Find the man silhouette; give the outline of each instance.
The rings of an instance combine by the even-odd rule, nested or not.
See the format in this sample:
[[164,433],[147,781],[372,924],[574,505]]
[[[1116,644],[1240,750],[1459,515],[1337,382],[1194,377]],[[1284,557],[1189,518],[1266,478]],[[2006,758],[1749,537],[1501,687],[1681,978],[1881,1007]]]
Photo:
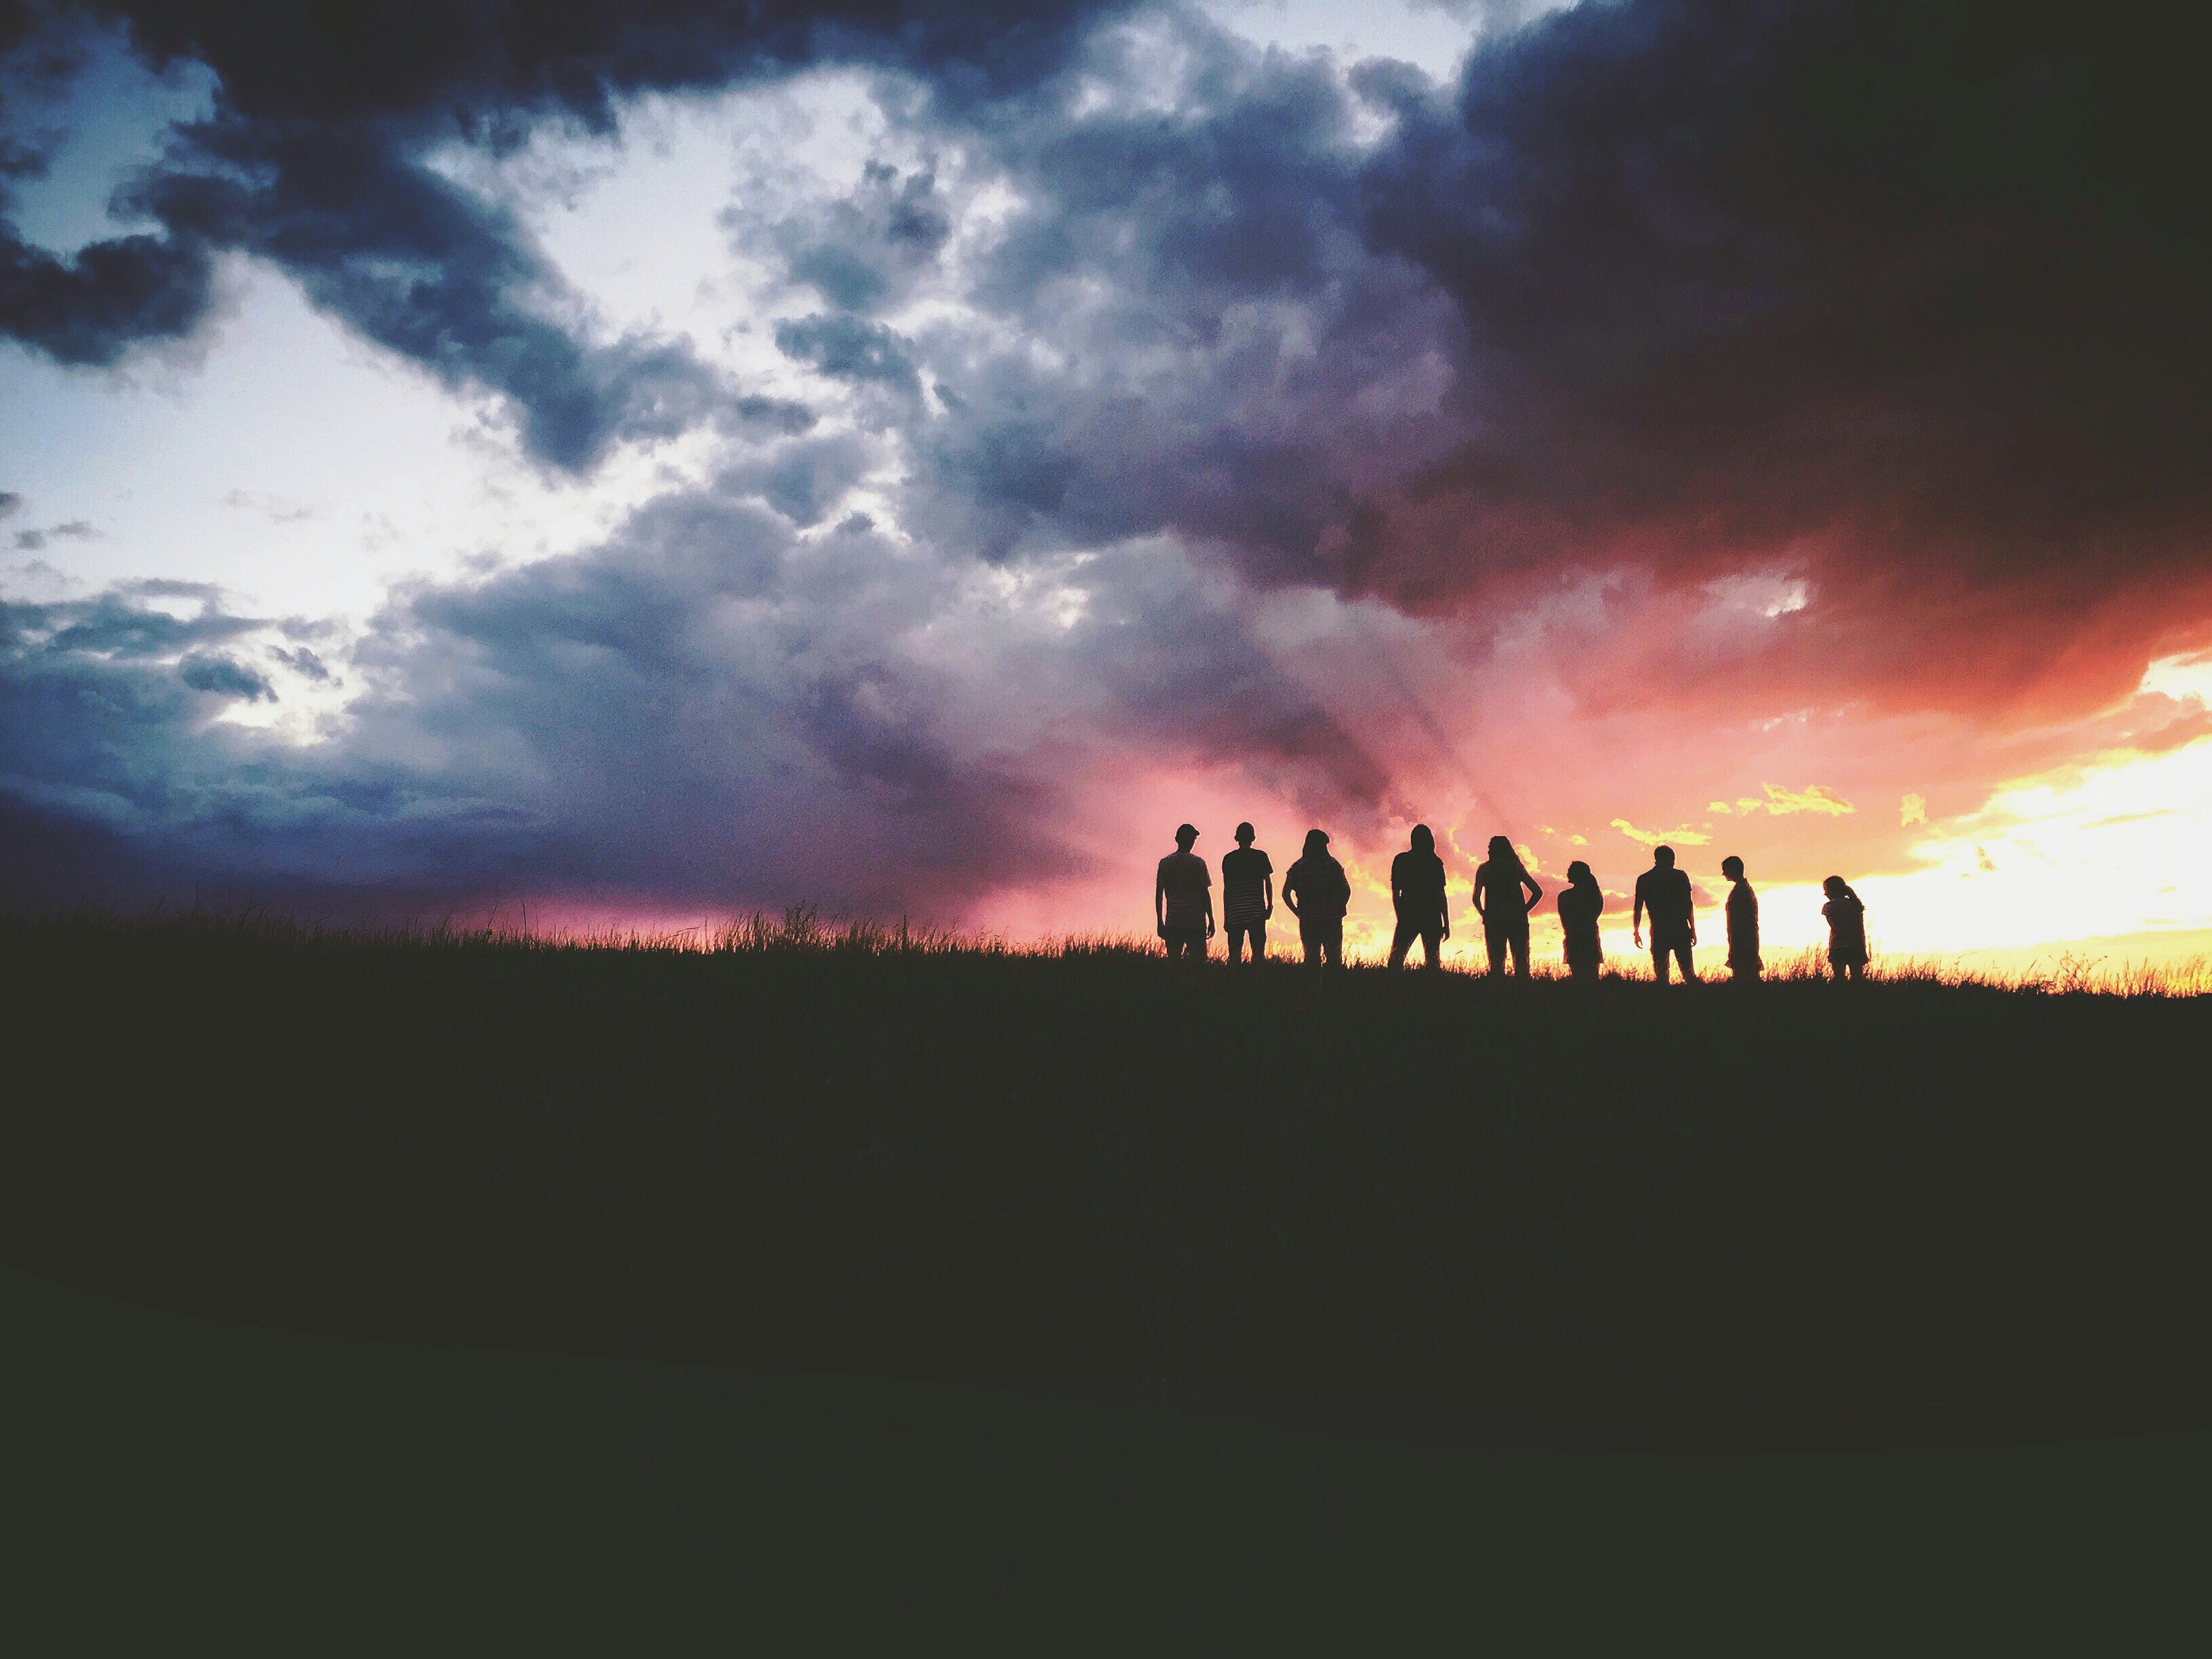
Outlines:
[[1669,983],[1669,957],[1679,962],[1685,983],[1697,983],[1692,956],[1696,938],[1693,896],[1687,874],[1675,868],[1674,853],[1664,844],[1654,848],[1654,867],[1638,877],[1635,886],[1632,935],[1638,947],[1644,944],[1642,923],[1648,911],[1651,924],[1650,947],[1655,980],[1661,984]]
[[1222,923],[1226,931],[1228,957],[1231,964],[1242,962],[1244,940],[1249,934],[1254,963],[1265,959],[1267,923],[1273,908],[1273,867],[1267,854],[1254,848],[1255,829],[1249,822],[1238,824],[1234,835],[1238,846],[1224,856],[1222,863],[1223,908]]
[[1483,920],[1490,975],[1503,975],[1509,951],[1516,976],[1528,977],[1529,940],[1528,911],[1542,898],[1542,890],[1528,873],[1509,837],[1500,835],[1489,841],[1487,859],[1476,871],[1473,900]]
[[1176,851],[1162,858],[1158,867],[1155,896],[1157,927],[1170,962],[1187,957],[1202,962],[1206,953],[1206,943],[1215,931],[1210,877],[1204,862],[1191,851],[1200,832],[1187,823],[1176,831]]
[[1757,982],[1763,972],[1759,935],[1759,907],[1755,893],[1746,878],[1743,859],[1732,854],[1722,860],[1722,874],[1734,884],[1724,904],[1729,948],[1728,963],[1734,983]]
[[1284,902],[1298,918],[1306,963],[1318,973],[1330,967],[1340,968],[1344,917],[1350,897],[1349,881],[1341,866],[1328,851],[1330,837],[1318,828],[1307,833],[1301,858],[1290,867],[1281,890]]
[[1445,869],[1435,851],[1433,834],[1427,826],[1418,824],[1411,830],[1409,848],[1394,858],[1390,880],[1397,923],[1388,961],[1392,969],[1401,967],[1416,938],[1423,944],[1426,968],[1440,968],[1440,942],[1449,936]]

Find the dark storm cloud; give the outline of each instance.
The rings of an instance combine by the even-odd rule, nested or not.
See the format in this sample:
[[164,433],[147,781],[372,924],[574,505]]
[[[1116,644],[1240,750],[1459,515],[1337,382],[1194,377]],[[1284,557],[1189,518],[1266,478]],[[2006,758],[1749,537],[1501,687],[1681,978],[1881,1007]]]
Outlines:
[[178,678],[191,689],[223,697],[252,702],[276,700],[275,690],[265,677],[232,657],[213,653],[194,653],[183,658],[178,667]]
[[[94,825],[150,867],[414,893],[605,892],[671,902],[942,907],[1085,868],[1072,826],[1102,789],[1148,772],[1241,773],[1335,823],[1385,811],[1395,760],[1356,731],[1358,704],[1400,696],[1447,756],[1470,715],[1419,706],[1427,682],[1361,655],[1322,599],[1349,690],[1322,706],[1241,619],[1254,588],[1376,597],[1482,631],[1528,588],[1621,577],[1547,638],[1579,708],[1639,718],[1868,697],[1929,708],[2096,704],[2212,614],[2212,312],[2191,54],[2131,16],[2007,5],[1591,3],[1492,40],[1446,88],[1404,65],[1258,52],[1179,8],[1146,10],[1143,40],[965,9],[657,6],[149,7],[136,31],[149,52],[204,60],[222,82],[216,112],[133,191],[167,258],[238,247],[292,271],[317,303],[447,380],[506,398],[535,454],[581,467],[619,439],[744,421],[765,441],[634,514],[599,546],[482,579],[401,589],[343,667],[361,696],[325,744],[285,750],[217,719],[216,698],[272,695],[242,619],[207,594],[137,590],[5,613],[0,788],[18,823]],[[711,86],[832,57],[897,68],[913,95],[889,115],[926,166],[872,162],[849,193],[726,225],[803,314],[773,330],[817,407],[741,395],[678,343],[580,332],[556,271],[512,220],[422,166],[434,142],[507,145],[549,118],[603,132],[636,90]],[[33,275],[60,298],[0,309],[21,338],[92,362],[168,323],[70,289],[112,243]],[[1808,603],[1747,609],[1716,645],[1703,584],[1751,569],[1808,576]],[[990,234],[969,238],[962,214],[980,186],[1000,191]],[[850,512],[863,485],[889,501],[895,529]]]
[[[100,533],[95,526],[86,520],[70,520],[50,526],[17,532],[13,538],[13,544],[18,550],[44,550],[54,539],[72,540],[98,539]],[[0,517],[9,512],[9,502],[0,501]]]
[[[1790,631],[1899,639],[1923,653],[2029,635],[2032,658],[2065,652],[2080,621],[2166,577],[2197,582],[2212,514],[2212,191],[2195,156],[2202,29],[2175,13],[2014,5],[1801,3],[1583,6],[1475,54],[1451,102],[1407,102],[1398,138],[1368,169],[1369,228],[1377,247],[1419,259],[1455,299],[1471,337],[1455,408],[1468,432],[1455,453],[1388,498],[1343,563],[1347,584],[1443,605],[1500,572],[1626,556],[1693,573],[1806,541],[1820,577],[1819,603]],[[2082,689],[2139,671],[2151,617],[2119,629]],[[1837,668],[1884,665],[1832,638]]]
[[[923,169],[905,174],[880,160],[870,160],[854,191],[775,224],[768,240],[781,253],[792,281],[814,287],[829,302],[848,312],[867,312],[902,297],[933,268],[952,231],[952,220],[933,172]],[[741,215],[725,214],[725,225],[743,235],[746,228]]]
[[[317,304],[453,386],[477,385],[509,401],[530,453],[562,469],[587,467],[615,441],[670,435],[719,413],[789,428],[804,416],[764,399],[748,410],[682,343],[641,337],[592,343],[557,318],[576,307],[548,263],[507,216],[459,191],[422,165],[429,145],[454,137],[499,148],[519,141],[531,119],[547,117],[610,131],[618,100],[645,90],[708,88],[825,58],[907,64],[935,76],[947,94],[979,94],[1041,73],[1056,59],[1068,14],[1053,8],[921,4],[503,3],[97,3],[76,10],[120,20],[157,66],[190,58],[219,78],[216,112],[181,131],[165,161],[129,193],[127,205],[161,222],[165,233],[98,241],[64,260],[24,243],[0,222],[0,331],[69,364],[110,364],[134,343],[189,333],[209,306],[212,250],[243,248],[291,270]],[[0,52],[29,34],[34,14],[18,6],[0,20]],[[921,235],[927,208],[908,202],[892,232]]]
[[911,396],[920,395],[920,379],[909,351],[909,343],[894,331],[857,317],[819,313],[777,323],[774,334],[778,349],[793,359],[805,362],[831,378],[861,383],[877,383]]

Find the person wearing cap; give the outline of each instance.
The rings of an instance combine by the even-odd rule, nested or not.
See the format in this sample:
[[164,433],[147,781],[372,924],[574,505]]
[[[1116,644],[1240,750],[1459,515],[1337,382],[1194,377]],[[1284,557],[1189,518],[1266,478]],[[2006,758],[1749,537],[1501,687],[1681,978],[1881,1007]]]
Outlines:
[[1351,894],[1348,879],[1341,866],[1328,851],[1330,838],[1324,831],[1315,828],[1307,833],[1301,858],[1290,867],[1281,890],[1284,902],[1298,918],[1306,963],[1317,971],[1342,965],[1343,921]]
[[1216,931],[1209,873],[1204,861],[1191,851],[1200,832],[1190,823],[1183,823],[1176,833],[1176,851],[1162,858],[1158,867],[1155,896],[1157,929],[1171,962],[1187,956],[1202,961],[1207,953],[1207,942]]
[[1249,934],[1253,962],[1261,961],[1266,954],[1267,925],[1273,908],[1273,866],[1267,854],[1252,846],[1256,834],[1251,823],[1241,823],[1234,832],[1237,848],[1224,855],[1222,863],[1223,887],[1222,927],[1225,929],[1228,957],[1231,963],[1242,962],[1245,939]]

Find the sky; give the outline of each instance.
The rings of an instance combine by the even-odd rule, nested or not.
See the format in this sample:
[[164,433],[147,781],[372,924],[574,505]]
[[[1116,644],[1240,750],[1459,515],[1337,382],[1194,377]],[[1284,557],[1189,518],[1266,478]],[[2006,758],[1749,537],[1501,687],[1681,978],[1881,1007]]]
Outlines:
[[662,928],[791,905],[1027,939],[1150,930],[1152,866],[1185,819],[1213,862],[1249,819],[1281,869],[1320,825],[1354,878],[1353,948],[1387,939],[1389,859],[1428,823],[1450,870],[1459,959],[1480,951],[1465,889],[1490,836],[1509,835],[1547,889],[1580,857],[1608,891],[1607,948],[1627,952],[1626,893],[1663,840],[1714,905],[1732,852],[1760,890],[1770,958],[1819,940],[1820,878],[1854,883],[1878,957],[2167,962],[2212,950],[2212,194],[2198,158],[2198,49],[2156,10],[2031,4],[1459,0],[793,4],[0,1],[0,901],[257,903],[330,918],[465,915]]

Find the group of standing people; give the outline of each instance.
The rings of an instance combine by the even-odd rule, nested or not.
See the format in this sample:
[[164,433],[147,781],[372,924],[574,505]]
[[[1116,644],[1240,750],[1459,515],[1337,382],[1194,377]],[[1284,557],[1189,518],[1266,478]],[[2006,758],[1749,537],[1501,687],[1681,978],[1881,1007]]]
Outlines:
[[[1528,975],[1529,915],[1545,896],[1507,836],[1494,836],[1475,874],[1470,899],[1482,924],[1491,974]],[[1634,888],[1632,929],[1636,945],[1644,949],[1646,921],[1655,979],[1667,984],[1677,967],[1685,982],[1697,982],[1694,889],[1670,848],[1660,845]],[[1390,883],[1396,923],[1388,962],[1402,967],[1417,941],[1428,967],[1441,967],[1441,944],[1451,935],[1446,872],[1428,826],[1414,825],[1407,848],[1393,860]],[[1325,831],[1314,828],[1281,883],[1282,900],[1297,918],[1306,963],[1316,969],[1341,965],[1344,918],[1351,898],[1351,884]],[[1186,823],[1176,832],[1176,850],[1160,860],[1154,894],[1158,931],[1170,959],[1204,957],[1216,929],[1210,873],[1193,849],[1200,832]],[[1222,857],[1222,917],[1231,963],[1263,959],[1277,892],[1272,863],[1247,822],[1236,830],[1237,848]],[[1587,862],[1576,860],[1556,900],[1571,977],[1595,978],[1603,961],[1599,925],[1606,900]],[[1724,903],[1731,978],[1739,982],[1756,981],[1762,975],[1758,900],[1740,857],[1730,855],[1721,866],[1732,887]],[[1868,961],[1863,904],[1843,878],[1830,875],[1824,883],[1831,967],[1838,980],[1861,980]]]

